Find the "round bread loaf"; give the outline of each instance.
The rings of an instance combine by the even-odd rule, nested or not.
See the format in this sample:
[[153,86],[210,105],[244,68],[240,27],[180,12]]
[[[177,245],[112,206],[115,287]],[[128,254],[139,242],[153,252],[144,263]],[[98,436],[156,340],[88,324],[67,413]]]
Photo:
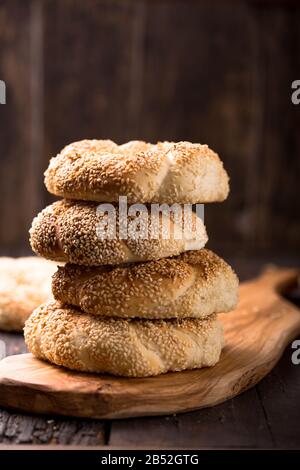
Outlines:
[[19,332],[23,330],[25,321],[36,307],[51,297],[51,278],[57,267],[55,263],[35,257],[22,257],[18,258],[0,257],[0,330],[13,331]]
[[50,302],[37,308],[27,321],[24,330],[26,343],[32,354],[39,358],[67,368],[87,372],[108,373],[120,376],[137,377],[153,376],[170,371],[178,371],[215,365],[219,358],[223,343],[223,332],[222,327],[216,317],[212,316],[202,320],[196,319],[150,320],[131,320],[107,318],[81,313],[73,307],[62,307],[60,303]]
[[238,279],[230,266],[223,260],[211,251],[204,249],[197,251],[190,251],[175,257],[124,266],[114,266],[86,267],[69,264],[59,268],[53,277],[52,286],[54,298],[64,303],[80,307],[82,311],[101,316],[128,318],[183,318],[187,317],[202,318],[215,313],[231,311],[236,305],[238,296]]
[[45,183],[48,191],[56,195],[71,199],[105,202],[118,202],[120,196],[128,196],[128,203],[149,203],[154,202],[171,204],[175,202],[180,203],[204,203],[222,201],[227,197],[229,190],[228,176],[218,155],[205,145],[182,142],[175,143],[165,142],[154,145],[140,141],[133,141],[119,146],[110,140],[84,140],[67,145],[56,157],[51,159],[49,166],[45,173]]
[[[127,239],[120,238],[119,230],[111,234],[112,223],[106,234],[114,236],[110,239],[97,232],[99,223],[104,221],[105,216],[97,214],[97,203],[61,200],[45,208],[33,221],[30,231],[30,240],[33,251],[39,255],[52,260],[69,262],[80,265],[92,266],[151,260],[180,254],[181,252],[201,248],[205,245],[207,238],[205,227],[201,219],[192,211],[190,221],[184,224],[180,223],[172,214],[160,214],[159,224],[152,224],[149,211],[147,213],[147,220],[142,225],[142,239],[134,231],[130,232],[130,224],[135,222],[134,218],[127,216],[128,226]],[[119,220],[119,210],[116,205],[116,220]],[[125,219],[121,217],[121,225]]]

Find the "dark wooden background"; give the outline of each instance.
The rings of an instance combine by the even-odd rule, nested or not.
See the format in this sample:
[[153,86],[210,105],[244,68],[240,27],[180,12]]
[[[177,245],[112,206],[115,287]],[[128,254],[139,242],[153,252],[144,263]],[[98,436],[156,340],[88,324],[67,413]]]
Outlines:
[[110,138],[120,142],[139,138],[151,141],[184,139],[208,144],[220,154],[231,177],[231,195],[226,203],[210,205],[206,210],[206,220],[210,237],[210,246],[225,255],[250,257],[254,254],[269,257],[279,253],[291,259],[298,254],[300,246],[299,187],[300,167],[300,107],[291,103],[291,82],[300,77],[300,3],[287,1],[256,1],[120,0],[0,0],[0,78],[7,84],[7,105],[0,105],[0,253],[14,255],[30,252],[27,232],[34,215],[53,199],[44,190],[42,174],[50,157],[71,141],[84,138]]
[[[0,106],[0,254],[17,255],[30,252],[27,233],[33,216],[53,199],[45,191],[42,174],[50,158],[67,143],[81,138],[110,138],[120,142],[139,138],[151,141],[184,139],[208,144],[220,154],[231,177],[231,196],[224,204],[213,204],[205,209],[211,247],[231,260],[242,280],[257,273],[265,261],[300,264],[300,217],[299,213],[300,157],[300,107],[291,103],[291,82],[300,78],[300,2],[282,1],[103,0],[0,0],[0,78],[7,84],[7,104]],[[178,416],[137,419],[109,422],[23,415],[0,409],[0,443],[107,445],[117,446],[238,447],[299,447],[299,375],[290,360],[290,347],[278,365],[255,389],[214,408]],[[2,334],[0,338],[6,342],[9,354],[26,351],[21,335]]]

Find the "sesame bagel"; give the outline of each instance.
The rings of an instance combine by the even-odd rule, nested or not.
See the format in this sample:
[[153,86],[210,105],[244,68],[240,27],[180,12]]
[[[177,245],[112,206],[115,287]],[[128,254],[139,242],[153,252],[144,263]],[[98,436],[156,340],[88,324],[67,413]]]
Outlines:
[[[182,225],[172,214],[160,214],[160,223],[151,225],[150,213],[146,212],[147,220],[143,223],[144,235],[149,238],[138,238],[134,232],[128,232],[127,239],[121,239],[118,229],[112,239],[100,237],[97,231],[98,225],[105,217],[97,213],[97,203],[85,202],[78,202],[61,200],[45,208],[33,221],[30,231],[30,240],[33,251],[39,255],[52,260],[69,262],[80,265],[93,266],[145,261],[176,255],[192,249],[200,249],[205,245],[207,238],[205,227],[201,219],[192,212],[189,223],[185,224],[183,232]],[[127,217],[128,226],[133,222],[132,217]],[[119,210],[116,205],[116,221],[119,217]],[[167,225],[171,230],[166,230]],[[124,217],[120,223],[124,223]]]
[[58,196],[71,199],[106,202],[118,202],[120,196],[128,196],[128,203],[150,203],[154,202],[171,204],[175,202],[181,203],[206,203],[226,200],[229,190],[228,176],[218,155],[206,145],[196,144],[185,142],[172,143],[166,142],[154,145],[140,141],[134,141],[119,145],[109,140],[94,140],[78,141],[67,146],[55,157],[50,160],[49,166],[45,173],[45,183],[48,191]]
[[50,302],[37,308],[27,321],[24,330],[26,343],[31,353],[37,357],[67,368],[84,372],[107,373],[120,376],[137,377],[153,376],[171,371],[179,371],[215,365],[219,358],[223,343],[223,331],[221,325],[214,315],[203,320],[195,319],[150,320],[131,320],[107,318],[80,313],[73,307],[62,307],[60,303]]
[[236,306],[238,294],[238,281],[237,277],[229,265],[211,251],[204,249],[197,251],[190,251],[175,257],[124,266],[112,266],[86,267],[69,264],[59,268],[53,277],[52,290],[54,297],[61,302],[79,307],[82,311],[99,316],[130,318],[136,317],[153,319],[158,318],[183,318],[187,317],[202,318],[215,313],[230,311]]
[[0,329],[7,331],[14,331],[18,332],[23,330],[25,321],[36,307],[51,297],[51,278],[57,267],[55,263],[32,256],[33,257],[22,257],[18,258],[4,257],[0,257]]

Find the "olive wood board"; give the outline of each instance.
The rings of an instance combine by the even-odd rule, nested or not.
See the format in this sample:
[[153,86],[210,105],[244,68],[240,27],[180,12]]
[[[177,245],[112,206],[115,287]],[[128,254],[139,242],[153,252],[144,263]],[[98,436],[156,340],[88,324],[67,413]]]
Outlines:
[[300,309],[280,295],[287,287],[296,283],[298,271],[290,269],[269,269],[257,278],[240,285],[240,298],[237,308],[233,312],[219,315],[224,327],[226,342],[219,363],[214,367],[182,372],[171,373],[149,378],[128,378],[73,372],[34,358],[31,354],[24,354],[7,357],[0,362],[0,406],[28,412],[108,419],[153,415],[164,415],[185,412],[215,405],[236,396],[259,382],[275,365],[288,345],[300,332]]

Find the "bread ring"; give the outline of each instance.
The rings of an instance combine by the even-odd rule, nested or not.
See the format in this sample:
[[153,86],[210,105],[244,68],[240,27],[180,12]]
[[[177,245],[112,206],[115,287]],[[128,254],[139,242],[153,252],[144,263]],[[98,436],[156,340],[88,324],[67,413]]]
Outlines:
[[188,142],[148,144],[142,141],[134,141],[119,146],[112,141],[104,140],[83,140],[68,145],[55,157],[51,159],[49,166],[45,173],[45,183],[48,191],[56,195],[71,199],[105,202],[118,202],[120,196],[128,196],[128,203],[150,203],[154,202],[171,204],[175,202],[182,203],[203,203],[221,201],[225,200],[229,191],[228,176],[218,155],[210,149],[207,145],[195,144]]
[[190,251],[175,257],[124,266],[113,266],[87,267],[68,264],[64,267],[60,267],[53,277],[52,290],[55,299],[64,303],[80,307],[82,311],[100,316],[131,318],[135,317],[155,319],[160,318],[184,318],[188,317],[201,318],[217,313],[230,311],[236,306],[238,294],[238,281],[237,277],[229,265],[211,251],[203,249],[198,251]]
[[[183,232],[181,239],[174,237],[178,229],[181,235],[181,224],[177,224],[171,215],[162,215],[161,220],[167,220],[171,228],[169,234],[165,234],[163,224],[154,231],[155,238],[150,236],[151,218],[149,217],[146,229],[149,239],[141,239],[128,235],[128,239],[120,239],[117,231],[115,239],[102,239],[98,237],[96,229],[100,219],[97,213],[97,203],[85,202],[78,202],[61,200],[47,207],[34,219],[30,232],[32,250],[39,255],[51,260],[71,262],[75,264],[92,266],[151,260],[176,255],[191,249],[200,249],[205,245],[207,238],[205,227],[201,219],[192,213],[191,223],[186,238]],[[116,211],[118,219],[118,207]]]
[[57,268],[57,264],[33,256],[31,257],[22,257],[18,258],[4,257],[0,257],[0,330],[22,332],[25,321],[36,307],[51,297],[51,277]]
[[63,308],[60,303],[50,302],[37,308],[27,321],[24,330],[26,343],[32,354],[39,358],[70,369],[88,372],[101,373],[108,373],[120,376],[137,377],[153,376],[171,371],[178,371],[215,365],[219,358],[223,342],[223,331],[221,325],[214,315],[202,320],[195,319],[153,320],[131,320],[106,318],[80,313],[75,308],[69,307]]

